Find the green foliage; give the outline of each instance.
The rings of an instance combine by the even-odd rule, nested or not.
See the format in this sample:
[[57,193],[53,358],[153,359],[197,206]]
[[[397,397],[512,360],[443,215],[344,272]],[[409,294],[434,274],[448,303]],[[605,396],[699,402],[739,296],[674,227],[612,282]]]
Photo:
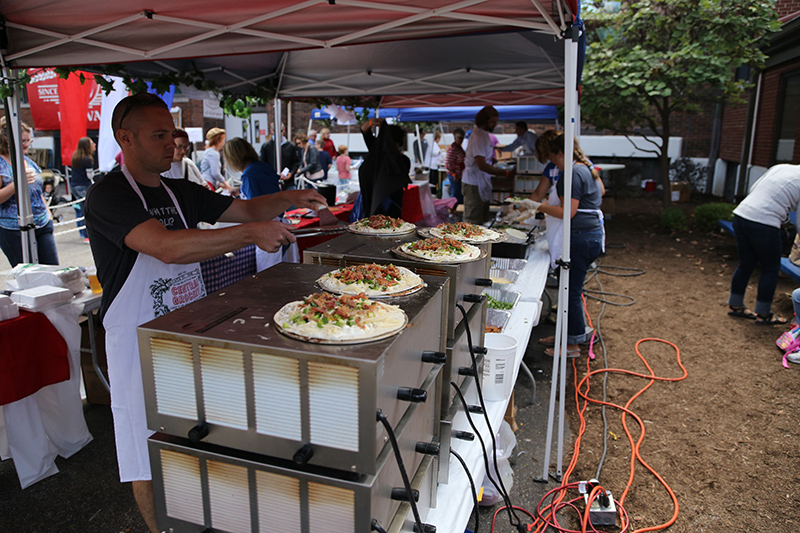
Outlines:
[[[765,34],[779,29],[774,2],[770,0],[634,0],[625,3],[619,14],[611,14],[596,10],[587,10],[586,17],[588,47],[582,81],[581,113],[584,120],[599,128],[608,129],[618,134],[634,135],[644,127],[663,139],[660,146],[653,144],[648,147],[659,155],[668,148],[670,114],[678,111],[699,112],[716,103],[742,101],[742,91],[749,86],[746,81],[734,79],[734,70],[744,64],[757,69],[763,66],[765,57],[759,46]],[[662,182],[667,182],[667,176],[662,176]]]
[[663,210],[660,219],[660,225],[665,229],[672,231],[683,231],[687,229],[685,213],[678,207],[668,207]]
[[733,216],[734,205],[725,203],[709,203],[697,207],[694,212],[695,225],[700,231],[709,232],[717,228],[717,221],[722,220],[731,221]]
[[13,77],[9,78],[3,77],[0,86],[0,99],[10,98],[14,93],[17,87],[22,88],[29,82],[31,78],[26,71],[15,71],[17,77]]

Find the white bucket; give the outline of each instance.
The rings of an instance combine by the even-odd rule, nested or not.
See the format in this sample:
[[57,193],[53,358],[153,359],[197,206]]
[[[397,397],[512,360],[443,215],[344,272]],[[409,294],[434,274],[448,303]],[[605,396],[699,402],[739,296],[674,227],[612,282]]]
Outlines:
[[487,349],[484,362],[483,381],[482,387],[484,399],[488,401],[504,400],[509,397],[513,388],[513,381],[514,367],[517,345],[517,340],[512,336],[496,333],[486,333],[484,344]]

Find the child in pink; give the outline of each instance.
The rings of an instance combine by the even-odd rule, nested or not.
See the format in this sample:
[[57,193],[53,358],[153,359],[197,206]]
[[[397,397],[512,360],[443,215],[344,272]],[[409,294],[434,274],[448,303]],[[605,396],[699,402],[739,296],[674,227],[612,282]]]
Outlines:
[[337,152],[336,164],[339,177],[340,183],[347,183],[351,178],[350,170],[351,168],[351,159],[348,155],[348,147],[345,145],[339,145]]

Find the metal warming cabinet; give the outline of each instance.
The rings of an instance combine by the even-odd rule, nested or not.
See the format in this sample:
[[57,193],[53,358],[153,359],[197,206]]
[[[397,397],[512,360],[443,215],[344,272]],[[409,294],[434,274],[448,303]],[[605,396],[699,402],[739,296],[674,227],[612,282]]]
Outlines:
[[[405,497],[401,475],[390,442],[383,447],[377,458],[377,475],[367,475],[338,471],[311,466],[300,468],[290,462],[207,444],[193,445],[186,439],[158,433],[149,440],[158,526],[168,531],[193,532],[211,531],[254,532],[281,531],[303,533],[363,533],[371,530],[372,520],[389,532],[412,531],[413,521],[408,521],[408,506],[401,507]],[[441,381],[440,366],[435,364],[421,388],[429,392],[427,402],[411,405],[394,430],[405,436],[412,434],[423,440],[401,439],[399,446],[412,486],[419,494],[417,505],[423,522],[430,508],[435,507],[438,469],[438,456],[421,452],[417,443],[430,444],[437,436],[439,425],[437,395]]]
[[[296,462],[302,465],[319,466],[370,475],[378,473],[378,457],[388,437],[384,427],[375,420],[379,408],[395,428],[412,404],[402,398],[419,401],[426,395],[418,390],[436,365],[433,355],[445,353],[449,307],[446,303],[449,277],[422,276],[427,285],[419,292],[387,301],[404,309],[410,322],[403,332],[389,338],[364,344],[324,345],[298,341],[278,333],[272,323],[275,312],[285,304],[320,290],[314,282],[332,267],[282,263],[139,327],[139,335],[148,426],[155,431],[190,439],[193,443],[205,443]],[[441,396],[441,389],[431,393]]]
[[414,234],[392,237],[379,237],[351,234],[346,234],[304,251],[304,263],[326,265],[337,268],[367,263],[392,264],[405,267],[423,276],[446,277],[450,279],[450,290],[448,308],[450,314],[447,324],[447,338],[455,338],[455,328],[462,319],[462,314],[455,308],[458,302],[468,311],[475,303],[475,297],[480,295],[484,287],[491,285],[490,268],[491,244],[481,244],[476,246],[487,252],[480,260],[462,263],[438,263],[422,261],[415,261],[399,257],[392,252],[392,248],[421,238]]

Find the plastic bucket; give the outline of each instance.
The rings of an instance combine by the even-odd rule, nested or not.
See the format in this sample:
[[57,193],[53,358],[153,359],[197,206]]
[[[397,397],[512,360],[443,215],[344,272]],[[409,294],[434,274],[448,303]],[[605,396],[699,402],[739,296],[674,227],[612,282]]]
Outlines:
[[513,382],[514,366],[517,347],[517,340],[512,336],[496,333],[486,333],[484,344],[487,349],[484,362],[483,381],[482,389],[485,400],[490,401],[504,400],[509,397],[513,388]]

